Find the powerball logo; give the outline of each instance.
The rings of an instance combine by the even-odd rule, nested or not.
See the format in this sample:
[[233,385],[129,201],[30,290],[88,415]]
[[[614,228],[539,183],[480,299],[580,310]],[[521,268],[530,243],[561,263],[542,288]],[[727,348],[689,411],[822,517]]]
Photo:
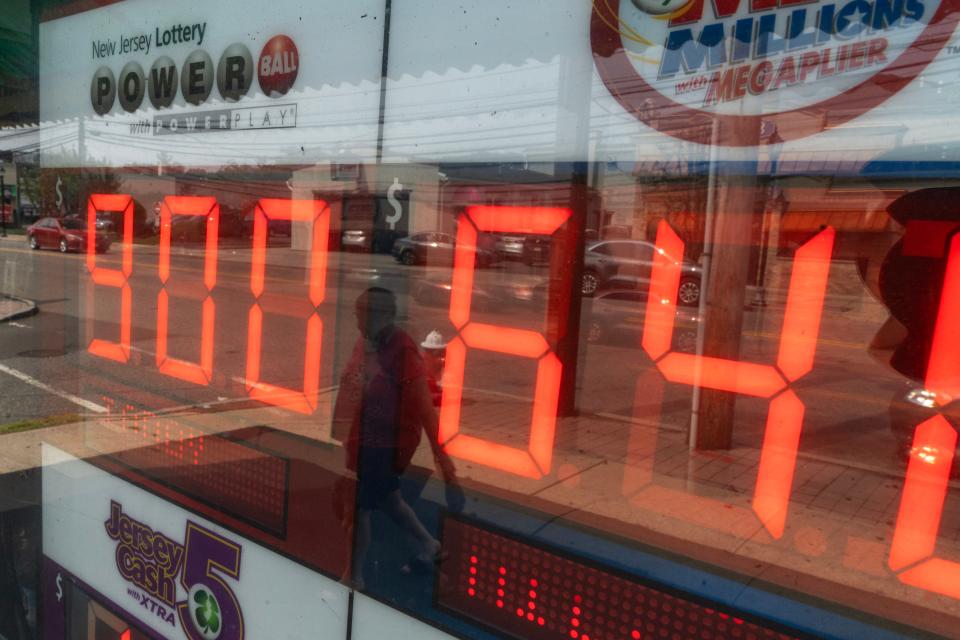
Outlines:
[[737,125],[773,122],[783,141],[804,137],[852,119],[882,103],[916,78],[948,42],[957,24],[960,0],[701,0],[594,0],[591,22],[591,42],[597,69],[607,88],[620,104],[648,125],[677,138],[704,142],[704,130],[713,128],[714,142],[727,145],[757,144],[736,138]]

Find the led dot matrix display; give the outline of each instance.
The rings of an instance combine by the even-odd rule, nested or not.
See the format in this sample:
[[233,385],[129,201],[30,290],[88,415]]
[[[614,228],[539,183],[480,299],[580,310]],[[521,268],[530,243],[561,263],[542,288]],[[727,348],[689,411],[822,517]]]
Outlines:
[[514,637],[533,640],[591,640],[612,639],[725,640],[733,638],[748,640],[792,640],[796,637],[688,599],[631,581],[617,575],[514,540],[456,519],[449,518],[444,521],[443,542],[449,557],[440,567],[438,604],[444,608]]
[[218,435],[209,436],[197,435],[191,430],[186,433],[172,421],[156,419],[140,426],[140,432],[147,445],[116,452],[113,458],[155,480],[177,489],[190,496],[215,505],[224,512],[235,515],[277,534],[283,533],[285,526],[288,465],[286,459],[268,455]]

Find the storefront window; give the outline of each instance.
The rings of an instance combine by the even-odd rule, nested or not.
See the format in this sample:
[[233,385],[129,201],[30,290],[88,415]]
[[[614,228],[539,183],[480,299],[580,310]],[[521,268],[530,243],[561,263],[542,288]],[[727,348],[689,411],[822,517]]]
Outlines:
[[374,1],[255,4],[247,0],[7,0],[0,28],[0,640],[326,638],[706,639],[955,637],[960,618],[960,507],[956,458],[960,376],[960,144],[955,87],[958,9],[950,0],[688,0]]

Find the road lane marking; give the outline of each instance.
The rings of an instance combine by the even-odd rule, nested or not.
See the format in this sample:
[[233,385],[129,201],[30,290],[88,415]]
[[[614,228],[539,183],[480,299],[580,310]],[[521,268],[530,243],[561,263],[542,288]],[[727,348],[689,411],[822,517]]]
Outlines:
[[[282,412],[286,410],[282,406],[270,405],[261,401],[255,400],[248,395],[237,397],[218,396],[215,401],[196,402],[191,404],[165,408],[161,410],[148,410],[143,412],[154,418],[163,417],[182,412],[193,412],[199,407],[205,409],[234,404],[240,402],[255,402],[265,405],[266,409]],[[240,376],[231,376],[229,380],[247,387],[255,387],[269,389],[270,387],[258,383],[254,383]],[[317,392],[318,398],[334,392],[338,389],[338,385],[320,387]],[[156,357],[155,352],[132,345],[129,349],[151,357]],[[318,441],[331,443],[338,446],[343,444],[329,435],[327,439],[319,438]],[[298,398],[303,397],[301,393],[294,391],[288,395],[284,394],[277,397],[283,397]]]
[[54,388],[32,377],[25,373],[2,364],[0,364],[0,372],[10,375],[30,385],[62,398],[77,405],[95,413],[107,413],[108,409],[103,406],[84,399],[69,393]]
[[[250,381],[245,378],[238,376],[231,376],[230,380],[235,383],[244,385],[249,388],[249,387],[253,386],[266,389],[267,387],[261,385]],[[156,358],[157,354],[155,352],[132,345],[131,345],[129,350],[135,351],[153,358]]]
[[15,327],[20,328],[27,328],[25,329],[32,328],[28,325],[22,324],[18,322],[14,321],[9,321],[5,324]]
[[[230,376],[230,380],[235,383],[243,385],[247,388],[256,388],[266,390],[274,389],[273,385],[266,383],[253,382],[241,376]],[[146,349],[131,345],[129,349],[151,357],[156,358],[156,353]],[[317,391],[321,394],[337,388],[334,386],[325,388],[321,388]],[[247,400],[251,399],[246,396],[241,398],[228,399],[226,402],[231,402],[242,399]],[[298,397],[299,393],[294,391],[289,394],[289,397]],[[286,397],[285,395],[280,397]]]

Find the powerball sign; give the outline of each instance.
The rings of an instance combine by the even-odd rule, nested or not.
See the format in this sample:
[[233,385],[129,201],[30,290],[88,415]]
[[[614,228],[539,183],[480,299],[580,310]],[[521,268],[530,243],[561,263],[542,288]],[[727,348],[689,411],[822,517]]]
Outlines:
[[651,127],[678,138],[703,142],[703,128],[713,128],[714,143],[736,146],[757,144],[736,132],[754,126],[779,132],[776,142],[802,138],[849,121],[883,103],[918,77],[949,41],[958,23],[960,0],[648,0],[595,0],[591,20],[591,43],[598,72],[608,90],[626,110]]

